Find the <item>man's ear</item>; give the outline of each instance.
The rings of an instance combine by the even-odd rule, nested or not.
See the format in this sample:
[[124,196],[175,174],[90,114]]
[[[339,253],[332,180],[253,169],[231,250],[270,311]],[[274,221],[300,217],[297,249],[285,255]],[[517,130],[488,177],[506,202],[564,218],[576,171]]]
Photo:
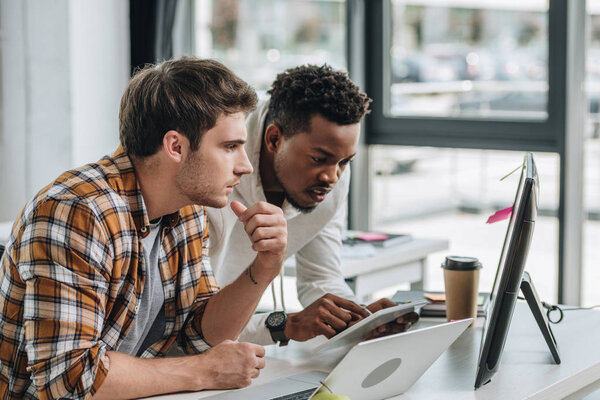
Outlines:
[[181,162],[185,157],[189,147],[189,143],[186,137],[178,132],[174,130],[170,130],[164,135],[162,144],[162,148],[168,158],[177,163]]
[[282,144],[284,140],[283,134],[278,127],[274,124],[270,124],[265,130],[264,139],[264,144],[269,152],[275,153],[279,149]]

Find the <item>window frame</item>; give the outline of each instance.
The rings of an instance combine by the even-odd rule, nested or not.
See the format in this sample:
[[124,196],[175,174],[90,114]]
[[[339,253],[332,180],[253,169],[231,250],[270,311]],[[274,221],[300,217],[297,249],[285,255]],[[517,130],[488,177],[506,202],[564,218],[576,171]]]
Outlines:
[[566,64],[566,29],[567,3],[559,0],[549,0],[548,21],[548,97],[547,110],[548,116],[546,120],[501,119],[483,118],[479,119],[467,118],[394,116],[385,116],[386,99],[384,88],[389,87],[389,53],[383,50],[389,48],[389,31],[391,23],[390,19],[383,16],[390,16],[390,0],[374,0],[366,2],[366,22],[369,26],[366,31],[367,55],[367,91],[373,99],[372,112],[368,119],[368,134],[365,141],[369,144],[471,148],[506,150],[526,150],[533,151],[562,152],[562,137],[565,127],[566,88],[565,84]]

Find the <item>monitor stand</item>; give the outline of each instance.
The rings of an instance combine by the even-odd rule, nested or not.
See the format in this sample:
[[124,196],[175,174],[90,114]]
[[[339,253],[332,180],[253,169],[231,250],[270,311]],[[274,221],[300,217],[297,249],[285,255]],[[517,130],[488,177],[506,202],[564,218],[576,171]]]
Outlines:
[[550,327],[549,322],[544,311],[542,304],[538,296],[530,276],[527,272],[524,272],[520,287],[521,290],[531,310],[549,348],[555,363],[560,364],[561,362],[557,344],[554,336]]

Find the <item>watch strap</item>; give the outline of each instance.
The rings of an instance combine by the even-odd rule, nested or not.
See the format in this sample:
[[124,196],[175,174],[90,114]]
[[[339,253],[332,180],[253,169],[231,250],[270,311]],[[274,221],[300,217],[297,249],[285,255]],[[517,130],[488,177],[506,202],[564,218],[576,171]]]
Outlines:
[[285,335],[283,330],[270,330],[271,336],[274,341],[280,343],[280,345],[286,345],[289,340]]
[[288,344],[289,339],[285,335],[284,331],[287,323],[287,315],[284,314],[286,313],[281,311],[277,311],[273,313],[280,313],[284,315],[285,320],[278,326],[273,326],[269,324],[268,317],[265,323],[266,327],[269,329],[271,337],[274,342],[279,342],[279,346],[284,346]]

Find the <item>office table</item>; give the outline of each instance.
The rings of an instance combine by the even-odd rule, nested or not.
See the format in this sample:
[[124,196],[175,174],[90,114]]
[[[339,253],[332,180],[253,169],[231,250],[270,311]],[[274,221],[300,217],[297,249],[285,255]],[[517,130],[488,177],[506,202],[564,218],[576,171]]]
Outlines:
[[[443,239],[415,238],[410,241],[385,248],[375,248],[374,253],[368,256],[351,258],[343,257],[341,266],[343,276],[358,298],[366,301],[369,295],[376,291],[409,281],[412,290],[422,290],[424,281],[427,256],[432,253],[448,249],[448,240]],[[289,276],[296,276],[295,261],[291,256],[284,264],[284,275]]]
[[[553,364],[550,353],[529,309],[524,302],[519,301],[516,307],[499,370],[489,383],[476,391],[473,390],[484,318],[479,318],[475,326],[467,330],[428,370],[407,392],[392,399],[429,399],[462,400],[519,399],[547,400],[560,399],[579,399],[600,387],[600,311],[587,310],[566,312],[563,322],[552,326],[562,358],[561,365]],[[322,337],[303,343],[292,342],[287,347],[267,346],[267,364],[260,377],[254,381],[253,385],[312,370],[330,371],[343,355],[343,350],[314,355],[309,351],[322,341]],[[215,391],[207,391],[152,397],[162,399],[183,400],[205,398],[219,392]],[[431,319],[418,322],[422,327],[440,322]]]

